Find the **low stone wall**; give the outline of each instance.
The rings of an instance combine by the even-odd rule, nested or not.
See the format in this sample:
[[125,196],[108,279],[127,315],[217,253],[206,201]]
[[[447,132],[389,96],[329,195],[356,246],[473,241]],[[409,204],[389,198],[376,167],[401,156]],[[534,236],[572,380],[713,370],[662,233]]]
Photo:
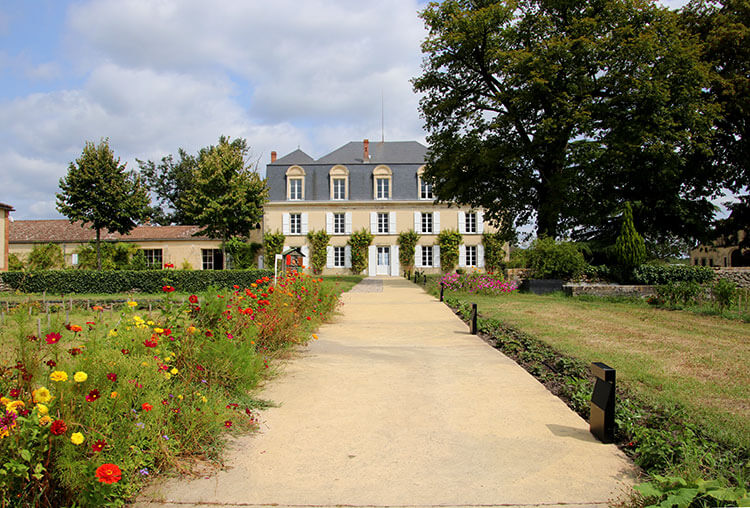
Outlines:
[[509,280],[513,280],[518,281],[522,280],[527,279],[530,271],[528,268],[515,268],[511,269],[506,269],[506,278]]
[[656,295],[655,286],[647,285],[626,285],[604,284],[565,284],[562,289],[567,295],[572,296],[589,295],[603,297],[641,297],[643,298]]
[[735,283],[738,287],[745,288],[750,288],[750,267],[718,267],[713,269],[715,270],[717,279],[726,279]]

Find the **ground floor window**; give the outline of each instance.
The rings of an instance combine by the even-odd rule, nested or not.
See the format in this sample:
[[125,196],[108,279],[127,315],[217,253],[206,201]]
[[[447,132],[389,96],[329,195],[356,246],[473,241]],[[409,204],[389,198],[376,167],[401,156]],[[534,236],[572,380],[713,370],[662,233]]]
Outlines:
[[426,267],[433,266],[433,246],[422,246],[421,253],[422,251],[422,266]]
[[221,249],[202,249],[202,270],[219,270],[223,269],[223,257]]
[[163,262],[162,249],[143,249],[144,254],[148,268],[153,269],[160,269],[164,266],[162,264]]
[[465,255],[465,266],[477,266],[477,246],[466,246]]
[[342,247],[337,246],[333,248],[334,260],[334,267],[341,268],[345,267],[345,247],[341,246]]

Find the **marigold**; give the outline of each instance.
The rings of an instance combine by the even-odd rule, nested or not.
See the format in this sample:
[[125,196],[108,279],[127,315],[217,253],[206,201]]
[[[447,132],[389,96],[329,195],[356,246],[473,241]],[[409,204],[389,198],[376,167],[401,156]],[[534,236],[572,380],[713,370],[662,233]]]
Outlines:
[[55,371],[50,374],[50,380],[56,382],[64,382],[68,380],[68,376],[66,372],[64,371]]
[[75,382],[80,383],[84,382],[88,379],[88,375],[84,372],[83,371],[79,371],[74,374],[73,378]]
[[41,426],[45,426],[52,422],[52,418],[48,415],[44,415],[39,419],[39,423]]
[[103,311],[104,309],[103,307],[98,305],[94,305],[92,308],[92,310],[97,311]]
[[47,415],[49,411],[49,408],[44,404],[39,403],[35,407],[39,415],[42,416]]
[[52,397],[50,391],[45,387],[40,387],[32,392],[32,398],[33,402],[38,403],[47,403],[51,401]]
[[55,420],[51,426],[50,431],[53,435],[58,436],[64,434],[67,430],[67,426],[63,420]]
[[126,302],[127,305],[132,308],[137,306],[138,305],[136,301],[135,301],[130,300]]
[[18,409],[21,408],[25,407],[25,403],[24,402],[20,400],[16,400],[6,404],[6,410],[9,411],[16,413],[20,410]]
[[109,463],[105,463],[96,469],[95,475],[99,482],[109,484],[117,483],[121,480],[122,474],[120,469],[117,465]]
[[71,325],[69,329],[69,330],[74,332],[75,333],[81,332],[83,330],[81,326],[77,325]]
[[164,330],[161,328],[156,327],[152,329],[156,334],[160,334],[163,333]]
[[174,375],[178,374],[178,372],[179,372],[177,368],[172,368],[170,371],[171,374]]
[[85,438],[84,437],[82,433],[78,432],[71,434],[71,442],[75,445],[79,445],[83,443]]
[[119,392],[114,391],[112,392],[111,392],[110,396],[112,399],[117,398],[119,394],[117,393]]

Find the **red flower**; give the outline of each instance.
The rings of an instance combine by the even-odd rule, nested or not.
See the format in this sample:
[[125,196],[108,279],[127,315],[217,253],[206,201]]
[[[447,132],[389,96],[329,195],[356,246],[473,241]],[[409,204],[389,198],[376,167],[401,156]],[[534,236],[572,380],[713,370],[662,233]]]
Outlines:
[[172,334],[172,330],[170,328],[167,328],[163,329],[162,335],[167,336],[171,335]]
[[152,348],[157,347],[158,343],[156,335],[152,335],[151,338],[144,341],[144,346]]
[[197,295],[193,295],[195,294],[191,295],[190,294],[189,301],[192,304],[196,304],[198,303],[198,299]]
[[142,410],[147,411],[147,412],[152,410],[153,408],[153,406],[151,404],[147,403],[143,403],[142,406]]
[[207,330],[205,333],[206,336],[209,337],[213,337],[213,334],[211,330]]
[[9,391],[9,393],[11,398],[18,398],[18,397],[20,394],[20,389],[16,388],[14,388]]
[[127,349],[121,349],[121,353],[124,355],[127,355],[131,352]]
[[117,483],[121,480],[122,474],[120,469],[117,465],[109,463],[105,463],[95,470],[95,474],[99,482],[109,484]]
[[56,362],[55,361],[50,359],[50,360],[47,361],[46,364],[47,365],[52,368],[56,366]]
[[92,450],[97,453],[102,451],[107,445],[106,441],[101,439],[96,441],[96,442],[92,444]]
[[236,290],[240,289],[240,286],[238,285],[233,285],[233,288]]
[[53,344],[58,342],[61,338],[61,334],[56,332],[46,334],[45,339],[48,345],[49,344]]
[[174,268],[174,264],[170,263],[165,263],[164,266],[165,269],[170,268]]
[[58,436],[64,434],[67,430],[67,426],[63,420],[56,420],[51,424],[50,431],[53,435]]
[[98,389],[94,389],[89,392],[89,394],[84,399],[88,402],[92,402],[96,400],[100,397],[100,393]]
[[117,374],[113,373],[108,373],[106,377],[107,377],[107,379],[113,382],[116,382],[117,378]]
[[167,293],[175,291],[175,288],[171,286],[167,285],[166,285],[162,287],[162,291]]
[[82,353],[82,350],[79,348],[72,348],[68,350],[69,354],[70,354],[73,356],[75,356]]
[[197,364],[196,367],[196,369],[202,372],[205,370],[204,367],[199,364]]
[[227,428],[231,428],[232,426],[232,421],[230,420],[228,420],[224,422],[225,427]]
[[68,329],[71,331],[73,331],[75,333],[81,332],[82,331],[82,327],[78,325],[69,325]]

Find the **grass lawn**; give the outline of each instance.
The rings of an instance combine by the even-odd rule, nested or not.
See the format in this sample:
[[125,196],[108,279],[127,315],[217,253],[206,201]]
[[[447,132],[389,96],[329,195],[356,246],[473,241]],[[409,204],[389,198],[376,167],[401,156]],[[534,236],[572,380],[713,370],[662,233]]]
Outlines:
[[697,423],[722,441],[736,445],[750,447],[750,324],[714,316],[704,316],[681,311],[669,311],[633,303],[571,298],[560,295],[544,296],[517,293],[500,297],[451,294],[467,302],[476,302],[481,316],[496,319],[542,340],[563,353],[589,362],[603,361],[617,370],[618,380],[647,402],[663,405],[679,405],[687,410],[687,418]]

